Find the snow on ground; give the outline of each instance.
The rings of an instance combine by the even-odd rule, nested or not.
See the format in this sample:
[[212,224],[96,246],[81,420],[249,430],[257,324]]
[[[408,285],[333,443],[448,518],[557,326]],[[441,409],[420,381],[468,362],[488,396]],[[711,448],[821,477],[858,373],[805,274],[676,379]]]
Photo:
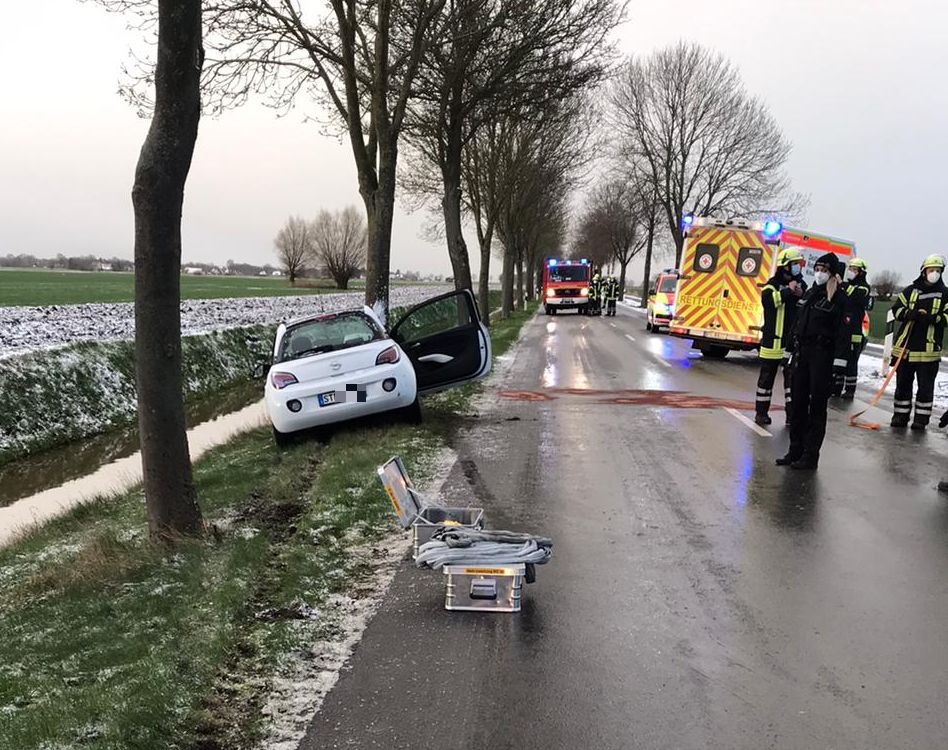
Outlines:
[[[884,381],[884,377],[882,373],[882,359],[877,353],[867,352],[861,356],[859,364],[858,386],[857,397],[863,400],[870,400],[882,385]],[[936,424],[943,411],[948,410],[948,373],[942,369],[936,378],[933,420]],[[895,394],[895,377],[893,377],[886,389],[886,396],[890,398]],[[883,403],[884,408],[890,411],[890,406]]]
[[[0,358],[32,350],[57,347],[84,340],[96,341],[134,338],[134,308],[132,303],[95,303],[39,307],[0,307]],[[189,335],[236,327],[263,324],[276,324],[281,321],[308,315],[362,306],[363,291],[353,292],[276,297],[184,300],[181,304],[182,334]],[[432,296],[449,291],[448,287],[414,286],[391,288],[391,307],[412,305]]]

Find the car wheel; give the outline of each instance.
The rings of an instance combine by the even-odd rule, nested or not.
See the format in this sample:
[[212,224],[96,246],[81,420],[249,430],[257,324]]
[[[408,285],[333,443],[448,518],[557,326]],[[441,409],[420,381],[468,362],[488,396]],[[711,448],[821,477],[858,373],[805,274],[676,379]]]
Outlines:
[[285,433],[278,431],[274,426],[272,429],[274,441],[278,448],[285,448],[292,444],[293,440],[293,436],[292,433]]
[[415,425],[422,423],[422,416],[419,399],[416,395],[415,400],[409,405],[399,410],[399,415],[406,423]]
[[730,350],[725,346],[711,345],[701,349],[702,355],[705,357],[712,359],[724,359]]
[[550,306],[546,304],[545,309],[545,314],[548,316],[552,314],[552,310]]

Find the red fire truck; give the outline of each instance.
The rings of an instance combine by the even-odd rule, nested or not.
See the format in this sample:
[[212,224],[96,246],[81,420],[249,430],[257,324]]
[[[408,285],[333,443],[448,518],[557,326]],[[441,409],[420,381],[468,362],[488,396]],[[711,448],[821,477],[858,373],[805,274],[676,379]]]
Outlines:
[[589,307],[589,288],[591,277],[591,266],[586,259],[572,260],[548,258],[543,268],[542,298],[547,315],[555,315],[559,310],[574,309],[581,314],[587,314]]

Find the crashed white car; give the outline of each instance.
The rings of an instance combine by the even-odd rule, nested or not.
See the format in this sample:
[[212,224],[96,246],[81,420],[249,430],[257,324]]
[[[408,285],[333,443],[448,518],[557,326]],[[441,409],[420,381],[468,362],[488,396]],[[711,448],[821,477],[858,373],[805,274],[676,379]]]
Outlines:
[[327,314],[281,323],[276,332],[272,363],[266,377],[265,402],[276,442],[283,445],[294,432],[374,414],[399,410],[410,420],[420,419],[418,396],[471,382],[487,376],[491,368],[490,336],[480,317],[475,298],[469,289],[432,298],[410,309],[388,332],[377,315],[369,308]]

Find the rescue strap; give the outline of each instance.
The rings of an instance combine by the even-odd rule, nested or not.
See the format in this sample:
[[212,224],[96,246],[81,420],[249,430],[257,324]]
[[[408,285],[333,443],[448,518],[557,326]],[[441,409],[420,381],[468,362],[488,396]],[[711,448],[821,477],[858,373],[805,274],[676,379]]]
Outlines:
[[522,563],[535,564],[545,564],[552,557],[552,539],[527,534],[498,530],[487,531],[470,529],[462,527],[447,527],[436,532],[430,541],[420,546],[415,562],[417,566],[439,569],[446,564],[477,565],[498,565]]
[[914,321],[909,321],[904,333],[901,339],[902,349],[894,365],[890,369],[877,393],[870,400],[869,405],[864,409],[851,416],[849,420],[850,426],[868,430],[878,430],[882,427],[879,423],[865,422],[858,419],[871,408],[877,405],[881,399],[885,391],[906,355],[908,350],[907,343],[908,336],[911,330]]

